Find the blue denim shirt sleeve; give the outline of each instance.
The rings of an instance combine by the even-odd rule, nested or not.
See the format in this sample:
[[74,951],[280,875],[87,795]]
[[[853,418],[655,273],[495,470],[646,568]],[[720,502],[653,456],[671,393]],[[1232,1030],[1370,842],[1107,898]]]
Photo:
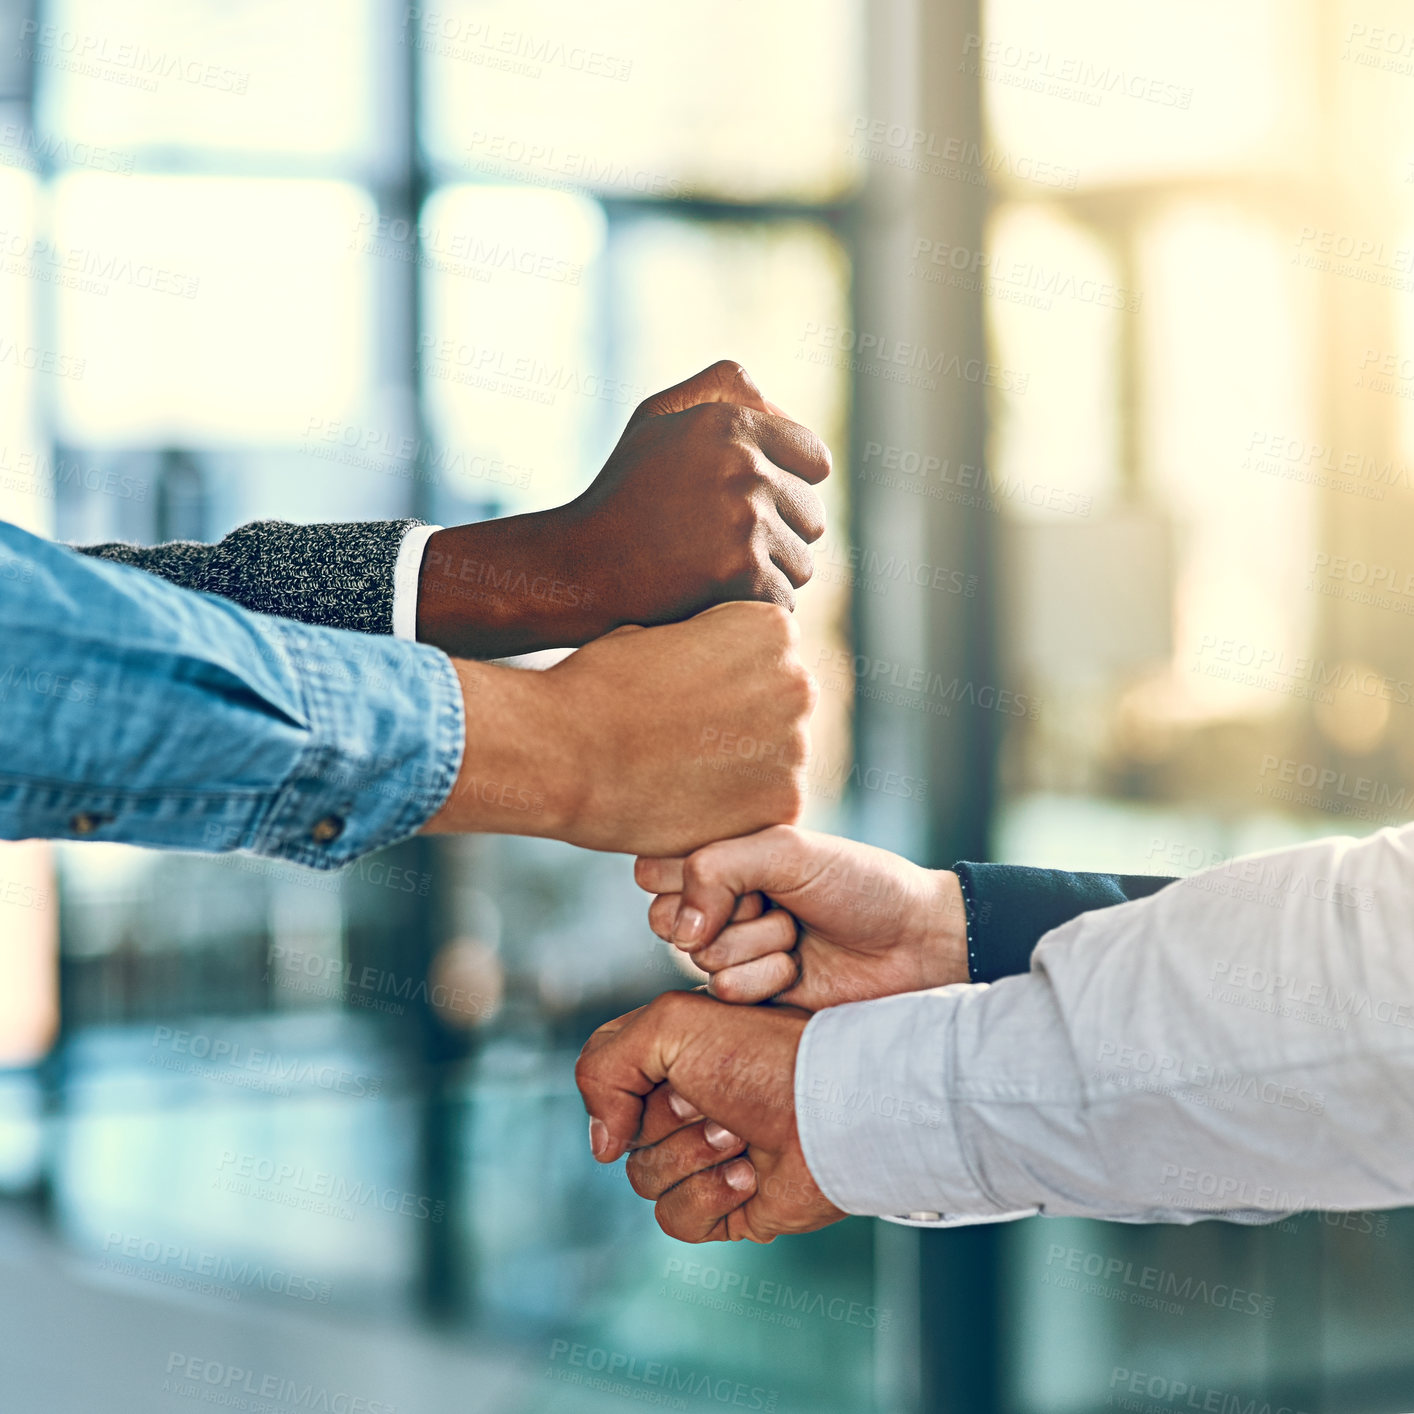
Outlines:
[[255,615],[221,599],[175,587],[140,570],[99,562],[0,522],[0,838],[80,838],[210,852],[242,849],[319,868],[334,868],[414,833],[443,804],[459,769],[465,735],[461,689],[450,659],[430,646]]

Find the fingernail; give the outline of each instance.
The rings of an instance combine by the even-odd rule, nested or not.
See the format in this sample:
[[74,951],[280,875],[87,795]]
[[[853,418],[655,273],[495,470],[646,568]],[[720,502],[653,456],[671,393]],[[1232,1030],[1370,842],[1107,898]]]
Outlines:
[[676,1092],[669,1090],[667,1098],[668,1104],[675,1116],[684,1121],[692,1120],[701,1117],[700,1112],[687,1100]]
[[699,909],[689,906],[680,908],[673,932],[673,942],[680,945],[699,942],[704,932],[706,921],[705,916]]
[[755,1179],[755,1173],[753,1165],[747,1159],[739,1159],[726,1167],[724,1171],[724,1177],[728,1186],[737,1191],[744,1191],[753,1186]]
[[709,1146],[719,1150],[724,1150],[742,1143],[739,1137],[716,1122],[709,1122],[704,1128],[704,1137]]
[[600,1157],[607,1149],[609,1145],[609,1134],[606,1124],[598,1118],[591,1118],[589,1122],[589,1136],[592,1152],[596,1158]]

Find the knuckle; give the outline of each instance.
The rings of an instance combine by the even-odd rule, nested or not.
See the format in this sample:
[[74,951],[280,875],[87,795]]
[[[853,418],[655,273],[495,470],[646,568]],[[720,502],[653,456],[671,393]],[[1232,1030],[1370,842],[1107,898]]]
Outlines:
[[750,562],[754,555],[754,547],[760,535],[763,518],[753,498],[743,497],[733,501],[723,514],[723,520],[733,543],[735,563]]
[[747,583],[747,591],[753,601],[774,607],[780,607],[780,588],[777,577],[767,555],[760,553],[750,557],[742,573]]
[[700,851],[685,862],[683,871],[684,877],[684,892],[709,886],[715,881],[715,872],[710,856],[706,856],[706,851]]
[[796,940],[797,927],[794,915],[784,909],[775,909],[770,916],[771,921],[771,930],[775,933],[777,942],[792,946]]
[[778,603],[770,603],[762,606],[760,612],[763,618],[764,629],[773,639],[784,645],[791,645],[798,631],[790,611]]
[[655,1017],[672,1017],[679,1009],[679,1000],[683,994],[675,991],[661,993],[648,1004],[647,1011],[655,1014]]
[[779,701],[782,708],[791,720],[799,725],[812,714],[818,701],[819,687],[812,673],[797,661],[792,661],[783,674],[784,680],[779,689]]
[[732,418],[732,411],[729,405],[717,402],[706,402],[692,405],[682,410],[678,415],[689,428],[692,436],[705,439],[713,443],[729,438]]
[[699,1245],[705,1240],[703,1235],[685,1229],[682,1225],[682,1219],[677,1213],[670,1211],[665,1212],[661,1200],[655,1208],[655,1218],[661,1230],[668,1236],[686,1244]]
[[819,685],[814,675],[800,664],[793,684],[795,699],[807,715],[812,713],[819,700]]
[[751,483],[740,498],[741,512],[741,524],[755,537],[760,539],[764,546],[776,532],[776,517],[775,504],[768,488],[760,485],[753,474],[747,473]]
[[746,436],[747,424],[747,410],[737,404],[729,402],[713,402],[699,405],[694,411],[711,426],[716,435],[735,444],[737,452],[727,464],[728,472],[737,472],[749,457],[750,451]]
[[672,1030],[683,1026],[691,1014],[696,1011],[700,999],[688,991],[672,990],[661,994],[648,1004],[648,1010],[653,1012],[655,1021],[666,1029]]
[[745,367],[738,361],[730,358],[722,358],[712,365],[710,371],[721,381],[729,384],[750,378]]
[[777,569],[771,562],[771,549],[764,533],[756,533],[740,549],[741,573],[751,588],[752,596],[765,604],[772,602],[771,585]]
[[792,822],[802,817],[806,805],[806,790],[802,773],[798,773],[783,796],[783,814]]
[[757,447],[749,420],[752,414],[746,410],[738,410],[741,415],[740,438],[733,460],[733,472],[747,494],[753,498],[753,513],[755,521],[766,522],[768,510],[775,509],[776,493],[770,473],[770,464]]
[[748,995],[752,990],[748,984],[738,977],[736,968],[729,968],[713,976],[710,985],[712,994],[724,1002],[736,1004],[753,999]]
[[754,544],[742,551],[739,576],[745,587],[745,592],[753,601],[765,604],[774,602],[772,587],[773,578],[769,555],[759,546]]

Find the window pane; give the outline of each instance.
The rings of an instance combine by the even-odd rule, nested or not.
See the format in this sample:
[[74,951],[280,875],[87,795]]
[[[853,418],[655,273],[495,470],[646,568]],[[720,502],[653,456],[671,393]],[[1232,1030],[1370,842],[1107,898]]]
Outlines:
[[1044,162],[1070,175],[1063,182],[1048,171],[1047,185],[1087,186],[1126,179],[1158,180],[1175,175],[1264,165],[1290,171],[1315,146],[1312,138],[1316,9],[1310,0],[1262,0],[1239,6],[1215,0],[1136,6],[1121,0],[1089,0],[1061,6],[1037,6],[1026,0],[987,0],[983,38],[970,37],[956,63],[982,75],[992,137],[1021,174]]
[[27,86],[27,65],[22,40],[22,31],[31,8],[27,0],[0,0],[0,100],[25,93]]
[[1289,699],[1260,685],[1245,685],[1242,674],[1212,676],[1212,640],[1234,640],[1289,664],[1309,649],[1315,615],[1313,596],[1304,591],[1313,547],[1313,488],[1309,483],[1265,473],[1260,451],[1269,437],[1316,443],[1309,377],[1314,353],[1313,309],[1300,273],[1293,270],[1286,230],[1235,210],[1194,204],[1175,207],[1154,222],[1143,242],[1140,264],[1146,297],[1144,340],[1146,457],[1155,487],[1186,528],[1186,548],[1177,586],[1176,660],[1183,696],[1214,710],[1270,713]]
[[[1011,514],[1030,517],[1085,516],[1117,488],[1121,471],[1117,406],[1121,321],[1142,304],[1140,292],[1127,287],[1108,249],[1092,234],[1041,206],[1011,205],[1002,209],[990,235],[986,263],[980,269],[999,363],[1027,374],[1025,394],[1010,395],[994,415],[992,499]],[[955,269],[951,260],[940,264],[930,259],[914,265],[917,279],[979,278]]]
[[433,194],[422,217],[424,325],[419,360],[429,421],[438,447],[431,473],[441,491],[471,501],[492,502],[514,511],[553,507],[581,491],[599,426],[621,425],[641,395],[606,377],[596,334],[595,267],[604,239],[604,219],[596,202],[557,192],[459,186]]
[[49,530],[48,493],[38,422],[38,399],[60,367],[72,373],[69,362],[59,363],[51,340],[40,338],[36,318],[35,285],[50,270],[38,238],[36,182],[29,174],[0,167],[0,430],[0,518],[43,533]]
[[1414,126],[1414,20],[1406,0],[1346,0],[1329,16],[1324,51],[1332,72],[1335,121],[1333,131],[1351,136],[1327,148],[1352,190],[1367,191],[1374,184],[1384,188],[1380,198],[1407,206],[1413,191],[1414,166],[1408,136]]
[[863,43],[859,0],[761,0],[744,22],[716,7],[695,4],[646,7],[632,0],[610,0],[589,8],[566,0],[452,0],[433,9],[410,8],[405,40],[417,46],[424,73],[424,141],[437,163],[485,177],[663,197],[700,193],[745,198],[772,196],[812,198],[836,194],[851,183],[854,167],[845,150],[850,123],[859,113],[858,58]]
[[56,180],[53,193],[53,238],[73,278],[54,288],[59,348],[82,365],[82,377],[59,379],[58,410],[64,437],[74,443],[166,441],[248,443],[299,440],[314,419],[353,420],[370,383],[373,298],[369,255],[352,249],[354,233],[372,222],[372,202],[362,191],[342,183],[187,177],[112,177],[78,173]]
[[[613,247],[614,280],[619,296],[615,312],[617,343],[627,379],[655,386],[666,370],[681,369],[684,375],[725,356],[736,358],[750,370],[767,396],[842,452],[848,381],[844,364],[817,363],[803,357],[804,329],[814,321],[824,325],[846,321],[849,265],[839,242],[821,226],[803,221],[761,225],[694,222],[663,216],[626,221]],[[824,494],[841,494],[845,479],[832,476],[821,489]]]
[[101,0],[53,0],[39,19],[21,26],[21,48],[38,74],[40,126],[68,140],[148,153],[180,151],[293,153],[335,159],[366,158],[389,131],[389,85],[379,20],[386,8],[379,0],[304,0],[299,6],[256,0],[233,6],[210,0],[186,0],[177,7],[154,0],[131,0],[119,10]]
[[[1365,390],[1359,416],[1361,425],[1375,430],[1393,420],[1397,425],[1395,440],[1404,463],[1414,462],[1414,290],[1395,298],[1384,312],[1384,319],[1366,326],[1378,329],[1383,322],[1392,334],[1382,347],[1379,338],[1369,339],[1370,346],[1360,350],[1356,361],[1354,386]],[[1398,242],[1404,248],[1414,248],[1414,228]]]

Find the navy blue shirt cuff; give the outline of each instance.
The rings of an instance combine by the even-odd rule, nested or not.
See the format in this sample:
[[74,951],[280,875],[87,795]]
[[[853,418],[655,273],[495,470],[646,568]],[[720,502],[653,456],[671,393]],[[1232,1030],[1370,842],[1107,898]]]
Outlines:
[[961,862],[954,864],[966,910],[969,975],[972,982],[989,982],[1029,971],[1032,952],[1046,933],[1084,913],[1147,897],[1175,880],[1165,876],[1094,874],[987,863]]

